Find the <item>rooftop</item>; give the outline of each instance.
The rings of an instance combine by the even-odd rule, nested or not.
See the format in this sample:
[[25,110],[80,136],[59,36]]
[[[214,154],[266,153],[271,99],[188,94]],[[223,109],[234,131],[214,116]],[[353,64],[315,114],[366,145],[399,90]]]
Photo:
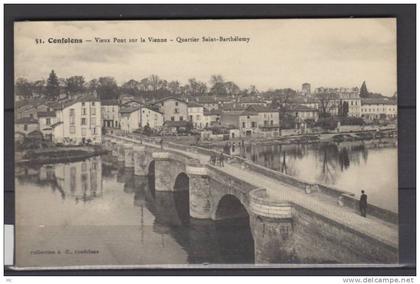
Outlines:
[[16,120],[15,119],[15,124],[37,124],[38,122],[39,121],[35,119],[30,117],[23,117],[23,118]]
[[38,118],[43,117],[56,117],[56,113],[53,111],[48,111],[50,112],[46,111],[48,112],[38,112],[37,114]]
[[140,107],[123,107],[120,109],[120,113],[125,114],[131,113],[140,109]]
[[388,105],[396,105],[396,102],[392,100],[379,98],[370,98],[366,99],[361,99],[362,105],[381,105],[379,104]]

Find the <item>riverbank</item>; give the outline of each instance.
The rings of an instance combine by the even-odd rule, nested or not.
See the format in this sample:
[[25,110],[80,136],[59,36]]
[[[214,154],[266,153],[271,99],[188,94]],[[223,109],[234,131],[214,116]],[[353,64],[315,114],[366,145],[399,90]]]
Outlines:
[[377,130],[371,130],[340,132],[327,132],[319,133],[297,134],[277,137],[275,138],[249,137],[244,137],[220,141],[203,141],[199,143],[199,146],[209,147],[210,146],[219,146],[226,145],[226,143],[244,144],[265,145],[282,144],[286,145],[291,144],[308,144],[324,142],[327,143],[336,143],[356,141],[376,140],[386,138],[392,138],[396,137],[396,129],[381,129]]
[[72,147],[54,147],[43,149],[28,150],[20,152],[16,152],[15,157],[15,164],[23,164],[27,163],[36,164],[42,164],[64,162],[64,163],[73,162],[86,159],[95,156],[107,153],[108,151],[102,148],[102,146],[76,146]]

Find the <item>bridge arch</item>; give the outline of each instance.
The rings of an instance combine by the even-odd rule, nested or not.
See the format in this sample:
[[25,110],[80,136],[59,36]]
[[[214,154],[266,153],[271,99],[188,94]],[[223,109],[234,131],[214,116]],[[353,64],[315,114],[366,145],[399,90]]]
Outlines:
[[174,187],[174,191],[188,191],[189,189],[189,177],[183,172],[182,172],[178,174],[175,180]]
[[249,214],[246,207],[243,205],[239,198],[231,194],[227,194],[223,196],[222,196],[218,203],[217,204],[215,214],[214,216],[216,220],[230,219],[243,218],[247,217],[249,220]]

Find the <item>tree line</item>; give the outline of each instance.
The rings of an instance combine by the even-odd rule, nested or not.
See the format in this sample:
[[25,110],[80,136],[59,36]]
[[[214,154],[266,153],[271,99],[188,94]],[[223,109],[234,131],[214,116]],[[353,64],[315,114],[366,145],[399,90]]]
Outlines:
[[53,69],[46,80],[42,80],[30,81],[24,78],[17,78],[15,85],[15,94],[25,99],[29,99],[35,96],[55,100],[62,94],[69,96],[79,95],[87,93],[92,93],[96,92],[101,99],[116,99],[122,94],[127,94],[147,99],[152,97],[156,98],[165,97],[169,95],[180,96],[198,96],[205,95],[228,96],[241,96],[254,95],[260,92],[252,85],[248,88],[241,89],[238,85],[231,81],[227,81],[222,75],[212,75],[208,83],[191,78],[184,84],[176,80],[170,81],[161,78],[157,75],[151,75],[145,78],[138,80],[132,79],[120,85],[118,85],[114,77],[100,77],[88,81],[82,76],[78,75],[65,78],[59,78]]

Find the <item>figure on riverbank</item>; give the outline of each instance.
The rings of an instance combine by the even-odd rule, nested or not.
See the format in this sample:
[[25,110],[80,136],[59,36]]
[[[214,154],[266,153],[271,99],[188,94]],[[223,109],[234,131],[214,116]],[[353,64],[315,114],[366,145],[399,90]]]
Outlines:
[[366,217],[367,205],[367,196],[364,191],[363,189],[361,192],[362,193],[360,198],[359,205],[361,216]]

